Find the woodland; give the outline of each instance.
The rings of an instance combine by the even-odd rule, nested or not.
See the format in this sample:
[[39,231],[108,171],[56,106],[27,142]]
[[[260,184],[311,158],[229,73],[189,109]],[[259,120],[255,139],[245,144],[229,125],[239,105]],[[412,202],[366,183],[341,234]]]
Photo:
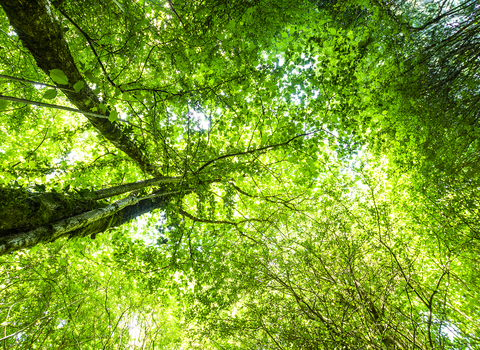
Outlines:
[[0,0],[0,349],[326,349],[480,349],[480,2],[473,0],[79,0]]

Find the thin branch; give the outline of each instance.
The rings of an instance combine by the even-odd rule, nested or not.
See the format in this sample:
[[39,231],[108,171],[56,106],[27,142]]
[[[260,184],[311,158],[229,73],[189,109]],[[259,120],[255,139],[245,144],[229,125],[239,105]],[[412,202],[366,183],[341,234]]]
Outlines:
[[199,173],[205,168],[211,164],[219,160],[231,157],[256,153],[262,151],[287,145],[294,140],[298,138],[308,136],[317,132],[322,131],[322,129],[316,131],[308,133],[297,135],[293,137],[287,141],[283,143],[272,145],[267,146],[256,149],[253,150],[224,155],[217,158],[209,161],[207,162],[202,166],[198,169],[197,174]]
[[[33,151],[29,152],[29,154],[25,159],[24,161],[31,157],[39,148],[43,143],[45,140],[49,130],[49,127],[47,127],[43,138],[36,148]],[[10,167],[13,168],[19,164],[23,162],[21,161],[18,162],[12,166]]]
[[99,64],[107,79],[111,84],[112,86],[117,87],[115,83],[113,81],[109,76],[104,65],[94,47],[93,40],[90,36],[77,25],[61,8],[57,7],[58,11],[65,17],[66,17],[68,21],[80,31],[83,36],[84,36],[93,52]]
[[244,223],[257,222],[263,223],[268,222],[268,219],[263,220],[261,219],[247,219],[241,220],[237,222],[222,220],[216,220],[202,219],[194,216],[181,208],[179,208],[178,213],[190,219],[194,222],[198,222],[214,224],[225,224],[233,226],[240,234],[255,243],[259,245],[263,244],[257,240],[241,230],[239,226]]
[[220,220],[214,220],[204,219],[198,218],[189,213],[184,210],[180,208],[179,207],[178,211],[180,214],[185,216],[192,220],[194,222],[198,222],[216,224],[226,224],[231,225],[236,227],[240,223],[230,221]]
[[[38,85],[46,87],[50,87],[55,89],[59,88],[61,88],[55,85],[48,84],[35,81],[19,78],[6,75],[0,74],[0,78],[8,79],[10,80],[28,83],[36,85]],[[75,90],[61,87],[63,88],[60,89],[67,91],[69,91],[77,93]]]
[[276,345],[280,350],[285,350],[281,346],[269,331],[267,327],[264,323],[262,319],[261,321],[263,326],[263,328],[269,337],[273,340]]
[[[105,119],[109,119],[107,116],[98,114],[96,113],[85,111],[68,107],[56,105],[40,102],[23,99],[14,97],[6,96],[0,94],[0,100],[4,100],[14,102],[33,105],[43,107],[61,110],[93,116],[99,118]],[[123,121],[119,119],[118,119],[118,121]]]
[[5,340],[12,337],[17,335],[21,333],[26,329],[30,327],[40,320],[50,317],[54,314],[72,305],[85,299],[87,297],[84,297],[80,299],[73,302],[66,306],[52,312],[47,315],[40,318],[35,319],[34,321],[25,327],[18,331],[14,333],[4,337],[0,339],[0,341]]
[[182,20],[176,11],[171,1],[172,0],[167,0],[171,9],[177,17],[181,23],[184,28],[185,26]]

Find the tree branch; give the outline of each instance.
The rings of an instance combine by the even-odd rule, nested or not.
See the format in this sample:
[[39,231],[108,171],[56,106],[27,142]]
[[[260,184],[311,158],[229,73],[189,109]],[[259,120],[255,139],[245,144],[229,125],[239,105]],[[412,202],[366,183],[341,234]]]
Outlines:
[[248,151],[241,152],[229,154],[224,155],[212,160],[208,161],[197,170],[197,174],[199,173],[205,168],[211,164],[219,160],[231,157],[250,154],[274,148],[288,145],[289,143],[298,138],[306,136],[313,134],[322,130],[323,129],[312,132],[298,135],[297,135],[293,137],[287,141],[283,143],[267,146],[252,150]]
[[[10,167],[12,168],[12,169],[18,165],[19,164],[20,164],[28,159],[38,150],[45,140],[47,136],[48,132],[50,128],[51,127],[47,127],[44,135],[41,141],[33,151],[28,152],[28,154],[23,161],[19,161]],[[1,98],[1,94],[0,96]]]
[[97,196],[93,199],[103,199],[111,197],[143,188],[157,185],[161,184],[172,183],[178,183],[183,179],[180,177],[160,177],[126,184],[108,188],[95,191],[93,193]]
[[13,102],[33,105],[48,108],[67,111],[76,113],[80,113],[86,115],[92,116],[98,118],[102,118],[108,120],[107,116],[87,111],[80,110],[68,107],[51,104],[40,102],[23,99],[9,96],[1,95],[0,93],[0,100],[4,100]]
[[[50,87],[55,89],[60,88],[59,86],[55,85],[48,84],[30,80],[21,78],[14,77],[6,75],[0,74],[0,78],[2,78],[20,82],[28,83],[36,85],[40,85],[46,87]],[[62,89],[66,91],[68,90],[72,92],[76,92],[76,91],[72,89],[72,90],[65,88]]]
[[[65,11],[64,11],[59,7],[57,7],[57,10],[76,28],[77,28],[85,38],[89,44],[89,45],[97,60],[108,81],[110,82],[112,86],[116,87],[116,85],[113,81],[108,74],[104,65],[95,49],[93,41],[90,36],[67,15]],[[121,89],[120,90],[123,92]]]
[[27,232],[19,233],[4,237],[0,237],[0,256],[13,251],[33,246],[41,242],[51,242],[67,234],[71,237],[82,237],[87,234],[93,235],[99,232],[103,232],[108,228],[118,226],[144,213],[160,207],[165,204],[164,197],[182,192],[179,190],[175,191],[169,191],[159,192],[149,196],[139,198],[132,196],[122,199],[103,208],[91,210],[59,221],[44,225]]

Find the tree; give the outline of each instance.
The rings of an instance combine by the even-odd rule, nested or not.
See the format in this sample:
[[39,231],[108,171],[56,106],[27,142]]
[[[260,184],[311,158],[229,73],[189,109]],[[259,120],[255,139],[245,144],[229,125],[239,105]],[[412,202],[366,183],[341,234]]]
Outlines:
[[477,38],[478,7],[473,1],[418,4],[400,1],[314,1],[299,3],[266,0],[250,1],[141,2],[119,1],[0,1],[6,15],[1,22],[1,104],[0,261],[0,313],[4,348],[41,348],[57,344],[66,348],[263,349],[470,349],[478,346],[479,222],[478,181]]
[[[303,203],[305,212],[280,216],[276,226],[261,231],[267,237],[258,245],[236,242],[231,249],[215,249],[208,270],[199,268],[190,277],[195,283],[195,291],[186,290],[183,294],[194,302],[190,310],[192,342],[188,345],[192,348],[203,348],[207,338],[212,348],[334,349],[338,348],[413,349],[452,349],[475,348],[478,344],[477,334],[479,325],[475,318],[478,313],[475,288],[465,289],[466,284],[478,283],[478,264],[471,254],[479,249],[477,245],[467,247],[459,241],[450,240],[449,233],[432,214],[416,210],[417,205],[422,207],[421,197],[412,198],[406,195],[409,184],[402,181],[393,183],[385,179],[385,165],[372,164],[357,173],[368,186],[354,189],[352,174],[344,175],[342,181],[349,181],[350,194],[342,192],[337,174],[322,181],[322,192]],[[224,277],[219,281],[212,281],[211,276],[217,274]]]
[[[188,216],[183,204],[188,193],[196,193],[204,199],[223,192],[224,203],[230,203],[235,191],[241,197],[250,191],[247,187],[241,188],[239,177],[250,178],[250,189],[259,185],[254,183],[262,172],[279,173],[292,170],[294,165],[285,158],[297,158],[299,145],[310,144],[310,150],[294,161],[308,158],[314,172],[315,143],[307,137],[323,131],[321,127],[314,129],[307,109],[288,103],[282,95],[282,84],[275,81],[286,71],[273,63],[274,52],[264,61],[260,50],[271,44],[270,36],[299,19],[306,8],[301,4],[296,9],[282,4],[216,3],[187,6],[172,5],[167,9],[154,5],[124,5],[114,2],[105,8],[84,4],[80,7],[59,1],[53,9],[46,1],[24,3],[7,1],[1,3],[14,31],[5,28],[4,46],[15,51],[20,43],[28,52],[27,65],[10,65],[10,73],[2,75],[7,88],[16,92],[18,96],[2,96],[3,100],[39,106],[38,98],[66,101],[57,95],[57,89],[88,119],[89,125],[67,118],[52,125],[46,120],[55,116],[59,106],[48,106],[54,110],[42,110],[26,105],[2,105],[7,127],[6,133],[43,129],[32,142],[38,142],[34,148],[22,150],[8,137],[2,150],[6,157],[3,167],[7,173],[2,190],[2,254],[64,236],[75,237],[91,236],[122,224],[139,215],[171,204],[172,211]],[[291,188],[273,201],[286,202],[301,188]],[[74,159],[70,152],[75,142],[89,152]],[[49,77],[55,85],[29,81],[35,77]],[[66,142],[65,149],[50,145],[56,137]],[[224,222],[232,208],[226,208],[224,215],[219,211],[218,223]],[[103,16],[89,16],[91,9],[99,7]],[[80,175],[80,167],[94,167],[94,171]],[[19,55],[11,53],[5,59],[5,66]],[[236,226],[251,220],[244,219],[228,222]],[[210,202],[212,213],[218,205],[214,197]],[[44,181],[32,183],[32,177],[43,177]],[[114,22],[105,32],[105,20]],[[265,35],[259,36],[259,26],[266,29]],[[285,149],[294,150],[287,156],[282,153]],[[126,199],[113,200],[128,192]],[[23,185],[34,185],[35,193]],[[218,187],[214,192],[207,190],[212,186]],[[44,86],[53,88],[42,92]],[[74,168],[68,162],[77,162]]]

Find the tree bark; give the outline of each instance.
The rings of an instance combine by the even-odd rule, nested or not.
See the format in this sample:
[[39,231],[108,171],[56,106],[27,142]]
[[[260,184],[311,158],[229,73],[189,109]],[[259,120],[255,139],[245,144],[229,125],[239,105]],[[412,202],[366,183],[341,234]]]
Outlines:
[[[6,254],[13,251],[34,246],[40,243],[51,242],[66,235],[70,237],[84,237],[90,235],[93,239],[96,234],[103,232],[110,228],[119,226],[137,217],[155,209],[164,208],[172,196],[192,191],[193,190],[174,185],[182,181],[182,178],[170,177],[159,177],[151,179],[140,181],[93,191],[81,195],[73,193],[44,192],[34,193],[24,188],[17,189],[0,187],[0,255]],[[161,186],[148,196],[140,197],[134,196],[134,191],[152,186]],[[129,196],[110,204],[105,203],[99,200],[124,194],[130,192]]]
[[[109,111],[102,112],[99,99],[93,92],[77,68],[66,41],[63,36],[63,32],[59,23],[55,17],[47,0],[0,0],[0,5],[4,10],[10,22],[23,44],[33,56],[38,66],[50,77],[50,70],[59,69],[65,73],[68,78],[68,85],[57,84],[72,104],[82,111],[90,113],[92,108],[96,107],[96,112],[108,118]],[[122,131],[116,122],[111,122],[107,119],[84,114],[94,127],[116,147],[124,152],[140,166],[142,170],[154,175],[159,176],[158,172],[136,145]],[[73,85],[80,81],[84,82],[84,86],[78,93],[73,89]]]
[[108,229],[122,225],[137,217],[153,210],[165,207],[171,195],[180,191],[166,191],[145,197],[138,198],[133,196],[128,197],[111,204],[104,208],[100,208],[85,212],[53,222],[48,223],[29,231],[12,234],[5,236],[0,236],[0,256],[10,252],[34,246],[40,243],[52,242],[59,238],[67,235],[71,238],[78,237],[84,237],[88,235],[94,238],[97,233],[101,233]]
[[177,183],[181,182],[182,178],[180,177],[158,177],[153,179],[138,181],[133,183],[129,183],[122,185],[107,188],[99,190],[93,192],[96,200],[100,199],[109,198],[118,195],[136,190],[147,187],[161,185],[171,183]]

